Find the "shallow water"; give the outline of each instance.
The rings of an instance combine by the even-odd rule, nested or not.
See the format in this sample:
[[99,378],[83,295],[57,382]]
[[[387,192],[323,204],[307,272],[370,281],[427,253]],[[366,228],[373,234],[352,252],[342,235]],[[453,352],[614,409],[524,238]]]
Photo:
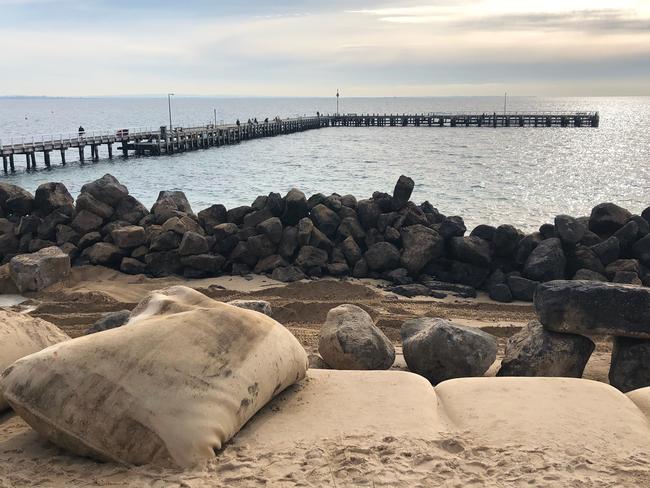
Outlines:
[[[358,197],[367,197],[377,190],[390,192],[400,174],[410,175],[416,182],[413,198],[417,202],[428,200],[443,213],[462,215],[469,227],[481,223],[510,223],[531,231],[560,212],[583,216],[601,201],[613,201],[638,213],[650,204],[648,193],[650,185],[650,98],[548,98],[518,97],[508,99],[508,110],[600,110],[601,128],[400,128],[331,128],[169,156],[106,160],[81,166],[76,163],[28,174],[21,172],[0,179],[34,190],[41,182],[62,180],[75,196],[83,184],[107,173],[113,174],[147,205],[153,204],[160,189],[184,190],[196,211],[216,202],[230,207],[250,203],[257,195],[275,191],[283,193],[295,186],[307,193],[351,193]],[[167,99],[0,99],[0,139],[7,140],[22,134],[73,132],[81,122],[87,131],[112,127],[158,126],[167,123]],[[213,116],[212,107],[218,107],[218,120],[227,120],[300,115],[335,111],[335,101],[321,98],[224,99],[180,98],[173,100],[174,125],[190,125],[184,121],[208,122]],[[490,111],[502,110],[503,99],[496,97],[462,97],[454,98],[362,98],[341,100],[341,112],[371,112]],[[24,160],[17,158],[17,166],[24,169]]]

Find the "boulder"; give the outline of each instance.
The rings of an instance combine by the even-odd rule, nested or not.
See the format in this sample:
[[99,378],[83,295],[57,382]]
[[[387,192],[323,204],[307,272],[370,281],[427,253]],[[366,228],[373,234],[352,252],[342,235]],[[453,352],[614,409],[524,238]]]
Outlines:
[[349,236],[341,243],[340,248],[344,255],[349,265],[353,266],[363,257],[362,252],[359,246],[353,237]]
[[34,196],[34,208],[42,215],[46,215],[61,207],[70,207],[74,205],[74,200],[63,183],[50,182],[41,184],[37,189]]
[[243,224],[243,228],[250,228],[254,229],[257,225],[270,218],[274,217],[273,213],[268,208],[264,207],[264,208],[252,212],[248,214],[244,217]]
[[130,320],[131,310],[122,310],[120,311],[110,312],[105,314],[98,320],[86,331],[86,335],[92,334],[120,327],[126,324]]
[[284,225],[296,225],[300,220],[308,215],[309,211],[306,198],[304,193],[297,189],[294,188],[289,191],[285,197],[285,205],[284,212],[281,219]]
[[181,241],[181,236],[177,233],[173,231],[169,230],[161,233],[155,237],[151,240],[150,251],[154,252],[161,251],[166,251],[178,248]]
[[208,234],[212,234],[214,227],[220,224],[226,223],[228,219],[226,208],[220,204],[215,204],[199,212],[197,216],[198,217],[198,221],[201,226]]
[[59,247],[66,243],[70,243],[75,244],[79,242],[80,236],[75,230],[68,226],[63,224],[59,224],[56,229],[56,243]]
[[441,256],[444,251],[444,241],[440,234],[434,230],[422,225],[413,225],[401,229],[401,235],[403,247],[403,251],[400,260],[402,266],[406,268],[412,276],[417,276],[428,262]]
[[452,257],[460,261],[470,263],[478,266],[489,267],[491,263],[490,244],[477,236],[468,236],[466,237],[452,237],[449,242],[449,247]]
[[195,255],[181,256],[181,265],[198,270],[204,271],[206,276],[213,276],[220,273],[226,261],[224,257],[218,254],[197,254]]
[[539,231],[531,234],[527,235],[520,240],[515,249],[514,254],[514,262],[519,266],[523,266],[533,251],[543,240]]
[[434,318],[419,318],[404,322],[400,331],[402,339],[404,357],[410,371],[422,375],[434,384],[454,378],[479,376],[483,375],[496,359],[497,347],[497,342],[496,338],[487,333],[475,328],[462,326],[446,320]]
[[291,260],[296,253],[299,246],[298,239],[298,229],[295,227],[285,227],[282,231],[282,235],[278,247],[278,253],[286,259]]
[[599,334],[643,338],[650,338],[650,289],[636,286],[588,281],[568,281],[561,280],[540,284],[535,293],[534,303],[540,322],[548,329],[553,331],[588,335]]
[[556,238],[551,238],[543,241],[532,251],[524,266],[523,271],[524,276],[532,280],[544,282],[554,280],[563,279],[565,270],[566,260],[562,247],[560,239]]
[[570,245],[574,245],[581,241],[584,235],[587,230],[587,226],[580,221],[568,215],[558,215],[555,219],[555,227],[557,235],[563,242]]
[[523,233],[511,225],[504,224],[506,225],[501,225],[496,229],[493,240],[494,249],[497,256],[506,257],[511,257],[516,249],[517,245],[524,237]]
[[643,284],[637,272],[632,271],[619,271],[614,274],[612,281],[614,283],[628,284],[640,286]]
[[82,193],[77,197],[76,206],[77,211],[85,210],[104,219],[110,218],[114,214],[114,209],[109,205],[98,200],[89,193]]
[[86,257],[91,264],[109,266],[117,266],[121,261],[124,256],[124,252],[119,248],[113,244],[103,242],[99,242],[87,248],[82,252],[82,256]]
[[86,234],[81,237],[77,245],[80,250],[82,250],[93,245],[94,244],[102,240],[101,234],[97,231],[93,231]]
[[620,244],[617,238],[612,236],[605,240],[595,245],[591,246],[591,248],[596,254],[599,258],[604,266],[606,266],[615,261],[619,258],[620,254]]
[[284,283],[299,281],[306,278],[305,274],[298,268],[294,266],[289,266],[285,267],[275,268],[272,273],[271,278],[277,281],[286,282]]
[[368,266],[366,260],[363,258],[356,262],[353,268],[352,275],[355,278],[359,279],[368,277],[369,273]]
[[260,274],[271,273],[274,269],[287,267],[289,265],[284,258],[277,254],[275,255],[271,255],[263,258],[258,261],[255,266],[254,271],[255,274]]
[[376,227],[378,218],[382,212],[377,202],[372,199],[367,199],[365,200],[361,200],[357,202],[357,211],[360,223],[367,230]]
[[250,237],[247,241],[248,249],[252,256],[259,258],[263,258],[271,255],[275,253],[276,247],[269,237],[265,235],[261,234]]
[[609,375],[609,381],[611,385],[624,392],[628,392],[633,390],[650,386],[650,340],[637,339],[622,337],[615,337],[613,345]]
[[629,254],[632,247],[638,238],[639,227],[634,220],[631,220],[622,227],[615,232],[613,236],[617,238],[619,242],[621,251],[622,254],[627,255]]
[[130,249],[135,248],[145,243],[146,241],[145,229],[140,226],[128,225],[130,226],[120,227],[111,231],[111,237],[114,244],[123,249]]
[[323,266],[327,263],[328,255],[326,251],[310,246],[303,246],[300,250],[294,264],[304,270],[314,267]]
[[121,262],[120,267],[120,271],[126,274],[136,275],[139,274],[144,274],[146,271],[146,264],[138,259],[131,257],[124,257]]
[[626,224],[632,215],[629,211],[612,203],[601,203],[593,208],[591,214],[589,221],[589,229],[599,235],[611,235]]
[[532,321],[522,330],[508,339],[505,350],[505,355],[502,361],[498,376],[531,376],[570,377],[580,378],[589,359],[595,347],[593,342],[586,337],[574,334],[558,333],[546,330],[538,321]]
[[575,280],[587,280],[604,282],[608,281],[607,277],[597,272],[593,271],[589,269],[579,269],[574,275],[572,279]]
[[393,195],[393,209],[398,210],[404,208],[409,201],[411,197],[412,192],[414,188],[414,181],[410,178],[401,174],[394,188]]
[[70,257],[59,248],[55,246],[42,249],[37,252],[30,254],[24,254],[13,257],[9,264],[10,275],[20,292],[33,291],[39,291],[66,278],[70,273]]
[[576,271],[580,269],[589,269],[603,275],[607,272],[598,256],[593,249],[579,244],[574,248],[569,249],[565,254],[567,260],[566,271],[568,276],[575,274]]
[[329,238],[334,238],[341,222],[339,216],[333,211],[323,204],[319,204],[311,209],[311,217],[316,227],[320,230]]
[[237,300],[228,301],[227,304],[244,309],[251,310],[272,317],[272,309],[271,305],[268,301],[260,300],[250,300],[241,299]]
[[309,245],[312,235],[314,229],[314,225],[312,221],[307,216],[299,221],[298,226],[298,240],[300,247],[304,246]]
[[121,198],[115,208],[114,213],[114,218],[118,220],[128,222],[132,224],[137,224],[141,222],[141,220],[149,215],[148,209],[139,201],[130,195],[128,195]]
[[493,241],[496,232],[496,228],[492,226],[484,224],[480,224],[471,231],[470,235],[478,237],[489,242]]
[[332,309],[328,313],[327,318],[320,331],[319,344],[319,353],[328,365],[335,369],[372,370],[380,369],[384,370],[391,367],[395,358],[395,350],[391,342],[373,322],[367,312],[355,305],[345,304]]
[[228,222],[236,224],[242,224],[245,216],[253,210],[250,206],[240,206],[228,210],[227,214]]
[[461,298],[476,298],[477,294],[476,289],[473,287],[461,284],[444,282],[427,278],[421,280],[423,285],[433,292],[446,292],[451,293]]
[[99,229],[103,223],[103,219],[99,216],[87,210],[80,210],[70,225],[81,235],[83,235],[89,232]]
[[150,252],[145,255],[146,271],[149,274],[155,277],[162,277],[181,273],[182,269],[182,265],[178,251],[170,251]]
[[14,215],[21,216],[30,214],[32,212],[34,205],[34,198],[32,194],[18,186],[5,183],[0,183],[0,209],[4,210],[4,211],[7,216]]
[[443,238],[448,239],[452,237],[459,237],[464,235],[466,231],[466,228],[462,217],[458,216],[451,216],[446,218],[438,225],[438,232]]
[[55,345],[42,353],[19,360],[0,380],[0,388],[15,411],[46,439],[78,455],[128,465],[154,464],[169,468],[188,468],[202,466],[216,458],[217,453],[257,411],[276,395],[305,376],[308,362],[305,350],[287,329],[267,316],[218,302],[186,287],[173,287],[150,294],[134,310],[126,326]]
[[411,284],[406,284],[393,286],[386,288],[386,292],[387,291],[403,296],[411,298],[417,296],[431,296],[431,291],[426,285],[413,283]]
[[635,259],[619,259],[609,264],[605,269],[605,274],[610,280],[614,278],[617,273],[622,272],[630,272],[634,273],[639,274],[640,270],[639,262]]
[[108,173],[101,178],[90,183],[83,185],[81,189],[81,193],[89,193],[98,200],[114,208],[118,204],[120,200],[128,195],[128,190],[125,186],[120,184],[118,180]]
[[379,242],[379,243],[372,245],[364,255],[366,261],[370,270],[375,271],[385,271],[394,269],[398,267],[400,263],[400,254],[398,249],[392,244],[385,242]]
[[[349,237],[353,237],[357,242],[363,242],[366,236],[366,232],[365,231],[356,217],[347,217],[342,220],[340,225],[338,229],[338,234],[343,238]],[[399,239],[399,233],[398,236]]]
[[270,239],[272,243],[279,244],[282,238],[283,227],[281,220],[277,217],[272,217],[268,219],[263,221],[256,226],[256,230],[260,233],[266,235]]
[[208,252],[209,248],[207,239],[203,236],[191,231],[185,233],[179,245],[179,253],[181,256],[196,255]]
[[632,247],[632,252],[633,256],[646,266],[650,266],[650,234],[649,234],[637,241]]
[[[14,361],[39,351],[57,343],[65,341],[70,338],[54,325],[41,319],[33,317],[25,313],[21,313],[0,309],[0,347],[0,372],[5,371]],[[7,409],[8,405],[0,387],[0,413]]]
[[493,300],[499,302],[505,303],[509,303],[513,301],[513,296],[511,291],[507,284],[496,284],[488,288],[489,297]]

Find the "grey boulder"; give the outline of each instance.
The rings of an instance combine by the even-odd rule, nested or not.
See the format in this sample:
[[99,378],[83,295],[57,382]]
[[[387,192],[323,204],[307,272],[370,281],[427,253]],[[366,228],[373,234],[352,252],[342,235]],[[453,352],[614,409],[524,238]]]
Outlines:
[[9,264],[9,269],[10,275],[16,286],[20,292],[33,291],[39,291],[53,284],[62,280],[70,274],[70,257],[58,247],[53,246],[42,249],[37,252],[30,254],[24,254],[13,257]]

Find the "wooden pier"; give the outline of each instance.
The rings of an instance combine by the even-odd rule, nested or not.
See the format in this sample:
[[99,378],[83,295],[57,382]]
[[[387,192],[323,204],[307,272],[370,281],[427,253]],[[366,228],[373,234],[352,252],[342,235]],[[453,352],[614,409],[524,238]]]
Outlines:
[[15,156],[24,157],[27,171],[36,169],[36,155],[41,153],[45,168],[51,167],[52,153],[59,153],[61,164],[66,165],[66,151],[77,150],[79,162],[84,163],[89,149],[89,161],[99,161],[99,147],[106,147],[109,160],[113,158],[115,144],[121,145],[115,148],[122,157],[169,154],[212,147],[236,144],[246,140],[287,134],[328,127],[474,127],[497,128],[520,127],[599,127],[599,112],[577,112],[573,113],[541,112],[520,113],[510,112],[505,113],[438,113],[416,114],[346,114],[322,115],[237,124],[208,125],[185,128],[176,127],[170,131],[164,125],[158,129],[123,129],[106,133],[87,133],[64,136],[12,140],[7,143],[0,141],[0,153],[2,157],[4,173],[15,172]]

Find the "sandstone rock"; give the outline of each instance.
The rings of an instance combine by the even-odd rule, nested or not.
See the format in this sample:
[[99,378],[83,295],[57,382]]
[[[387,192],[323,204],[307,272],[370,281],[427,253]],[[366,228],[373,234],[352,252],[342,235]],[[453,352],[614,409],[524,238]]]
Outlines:
[[319,353],[328,365],[335,369],[371,370],[376,369],[387,369],[391,367],[395,358],[395,351],[391,342],[373,322],[371,317],[362,309],[354,305],[345,304],[329,310],[326,321],[320,329]]
[[410,199],[412,192],[414,188],[414,181],[410,178],[401,174],[395,186],[393,193],[393,207],[395,210],[399,210],[406,206]]
[[92,334],[120,327],[126,324],[129,320],[131,314],[131,310],[122,310],[120,311],[110,312],[106,313],[103,317],[98,320],[86,331],[86,335]]
[[54,246],[42,249],[32,254],[25,254],[16,256],[12,258],[9,264],[10,275],[20,292],[33,291],[39,291],[66,278],[70,272],[70,257],[59,248]]
[[370,247],[364,256],[370,270],[377,271],[384,271],[393,269],[399,266],[400,262],[400,254],[398,249],[392,244],[385,242],[380,242]]
[[642,338],[650,338],[650,289],[635,286],[589,281],[555,281],[539,285],[535,294],[534,303],[540,322],[551,331],[584,334],[600,334]]
[[545,282],[564,278],[564,274],[566,259],[561,245],[561,241],[557,238],[551,238],[543,241],[533,250],[526,262],[523,269],[524,276],[532,280]]
[[332,369],[327,364],[322,358],[320,355],[311,353],[313,354],[308,354],[309,368],[310,369]]
[[615,337],[612,352],[610,369],[609,374],[609,381],[611,385],[624,392],[628,392],[633,390],[650,386],[650,340],[646,340],[621,337]]
[[272,309],[271,305],[268,301],[258,300],[250,300],[241,299],[237,300],[233,300],[226,303],[239,308],[251,310],[261,313],[270,317],[272,317]]
[[506,346],[505,353],[498,376],[532,376],[573,377],[580,378],[595,346],[590,339],[576,334],[559,333],[548,331],[537,321],[532,321],[522,330],[508,339]]
[[480,376],[484,374],[496,358],[497,348],[496,338],[478,329],[462,326],[446,320],[433,318],[420,318],[407,321],[402,325],[400,332],[402,339],[404,357],[410,371],[422,375],[434,384],[453,378]]
[[444,250],[444,240],[437,232],[427,227],[421,225],[407,226],[401,230],[401,235],[403,246],[403,251],[400,260],[402,266],[406,268],[412,276],[417,276],[428,262],[441,256]]
[[130,249],[135,248],[145,243],[146,241],[145,231],[143,227],[130,225],[112,230],[111,235],[114,244],[123,249]]
[[631,213],[625,209],[612,203],[601,203],[592,209],[591,215],[589,221],[589,229],[599,235],[611,235],[623,226],[631,218]]
[[83,185],[81,189],[81,193],[89,193],[98,200],[114,208],[118,204],[120,200],[128,195],[128,191],[126,187],[120,184],[118,180],[108,173],[101,178],[90,183]]

